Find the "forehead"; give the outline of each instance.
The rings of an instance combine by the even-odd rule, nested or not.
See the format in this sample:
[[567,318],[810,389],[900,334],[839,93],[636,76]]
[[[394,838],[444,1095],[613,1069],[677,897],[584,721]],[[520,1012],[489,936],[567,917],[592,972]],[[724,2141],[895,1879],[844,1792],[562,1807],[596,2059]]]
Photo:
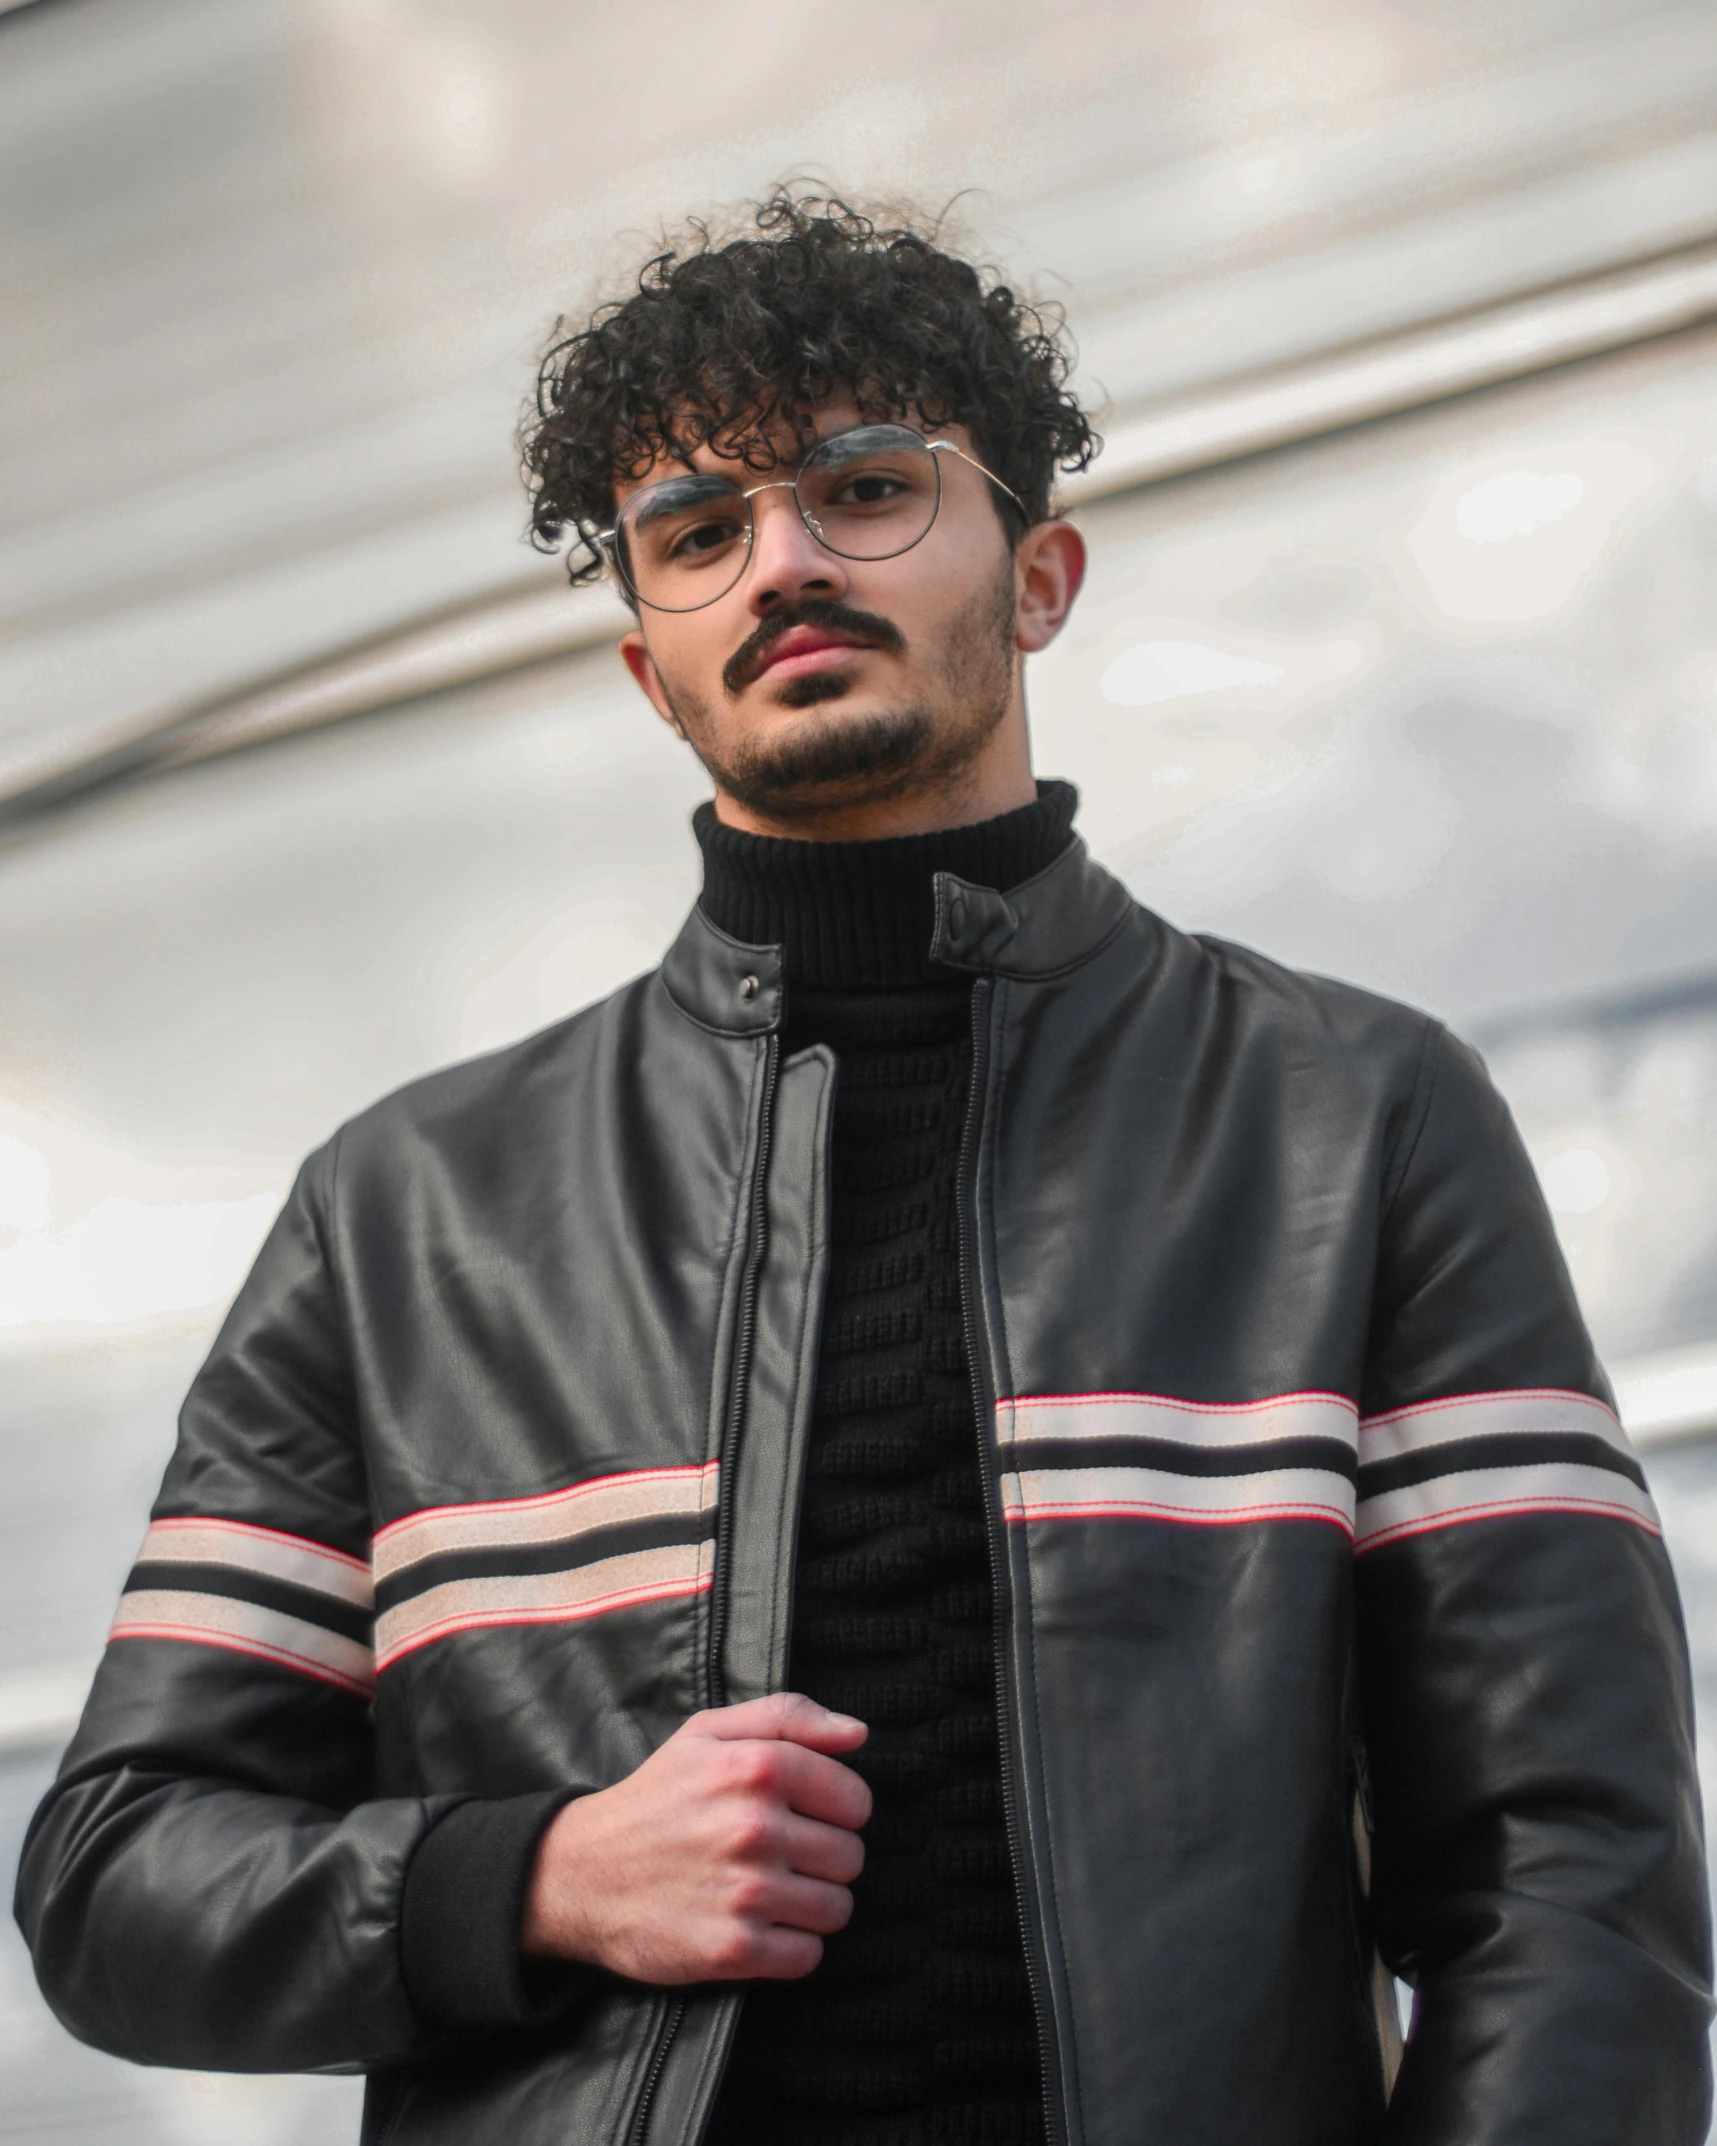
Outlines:
[[[662,448],[638,475],[618,477],[614,488],[617,506],[645,486],[691,469],[726,475],[741,485],[754,480],[758,468],[794,468],[814,442],[876,418],[867,418],[850,390],[842,389],[803,413],[781,413],[768,425],[730,428],[717,445],[706,441],[687,456]],[[908,424],[928,438],[947,438],[964,447],[971,446],[965,426],[953,423],[930,426],[914,413],[882,420]]]

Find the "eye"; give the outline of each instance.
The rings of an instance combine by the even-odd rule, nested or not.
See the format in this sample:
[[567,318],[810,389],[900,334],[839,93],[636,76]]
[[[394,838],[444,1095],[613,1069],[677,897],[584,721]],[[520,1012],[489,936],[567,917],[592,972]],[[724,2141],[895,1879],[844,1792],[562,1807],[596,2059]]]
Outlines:
[[847,472],[832,486],[829,495],[829,504],[841,507],[870,507],[887,505],[912,488],[901,475],[885,468],[874,467]]
[[693,523],[677,532],[668,547],[668,557],[676,563],[695,565],[721,551],[740,535],[740,524],[730,517],[713,516],[707,519]]

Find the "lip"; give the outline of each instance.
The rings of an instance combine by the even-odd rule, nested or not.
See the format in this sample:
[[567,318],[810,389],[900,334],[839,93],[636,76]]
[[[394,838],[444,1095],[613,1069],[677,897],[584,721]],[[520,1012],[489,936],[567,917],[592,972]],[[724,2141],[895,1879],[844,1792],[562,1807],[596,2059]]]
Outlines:
[[754,675],[758,678],[768,675],[794,676],[829,668],[847,657],[870,650],[872,644],[856,637],[818,627],[796,627],[789,630],[770,646]]

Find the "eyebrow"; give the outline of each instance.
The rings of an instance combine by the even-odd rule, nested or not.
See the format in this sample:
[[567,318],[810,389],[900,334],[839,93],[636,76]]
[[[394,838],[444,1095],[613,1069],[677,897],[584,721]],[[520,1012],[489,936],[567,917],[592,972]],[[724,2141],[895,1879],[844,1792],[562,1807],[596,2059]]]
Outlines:
[[[911,431],[917,429],[888,421],[878,420],[862,423],[824,436],[810,445],[797,467],[814,452],[828,451],[833,461],[858,458],[871,451],[874,434],[885,431]],[[931,443],[924,437],[924,445]]]
[[644,504],[635,513],[636,526],[643,527],[682,511],[688,507],[715,499],[724,493],[735,498],[740,496],[739,488],[728,479],[714,473],[697,472],[664,479],[643,489]]

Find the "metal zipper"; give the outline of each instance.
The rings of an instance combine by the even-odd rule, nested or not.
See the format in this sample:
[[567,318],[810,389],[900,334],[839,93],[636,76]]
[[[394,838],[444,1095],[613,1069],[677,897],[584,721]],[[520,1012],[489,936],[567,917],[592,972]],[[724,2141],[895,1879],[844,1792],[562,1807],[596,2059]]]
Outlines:
[[[972,997],[973,1039],[971,1082],[960,1156],[958,1275],[975,1415],[992,1587],[999,1748],[1004,1824],[1022,1926],[1035,1892],[1022,1852],[1017,1817],[1018,1793],[1009,1720],[1006,1651],[1010,1637],[1004,1621],[1004,1575],[992,1449],[986,1426],[993,1416],[993,1376],[973,1311],[973,1283],[976,1270],[976,1164],[989,1045],[989,1008],[994,982],[983,977],[974,981]],[[1031,1941],[1022,1927],[1024,1958],[1040,2051],[1046,2129],[1053,2146],[1067,2137],[1061,2101],[1059,2059]]]
[[728,1603],[727,1562],[722,1555],[722,1543],[731,1539],[734,1462],[743,1415],[755,1335],[758,1283],[763,1259],[766,1218],[767,1172],[779,1054],[779,1040],[773,1033],[765,1039],[766,1056],[748,1224],[747,1262],[741,1297],[727,1415],[719,1459],[715,1562],[711,1602],[709,1650],[706,1671],[706,1702],[713,1708],[723,1703],[725,1695],[720,1666]]
[[673,2042],[686,2009],[684,1998],[675,1998],[668,2003],[649,2068],[646,2075],[629,2135],[630,2146],[643,2146],[648,2120],[655,2094]]
[[[760,1116],[747,1225],[748,1239],[727,1412],[719,1458],[715,1553],[705,1685],[706,1703],[713,1708],[723,1703],[724,1687],[719,1666],[727,1611],[726,1561],[721,1550],[731,1536],[734,1463],[755,1336],[756,1304],[766,1220],[767,1167],[779,1051],[778,1037],[767,1036]],[[630,2146],[643,2146],[652,2105],[669,2055],[687,2009],[685,1998],[675,1998],[667,2005],[629,2133]]]

